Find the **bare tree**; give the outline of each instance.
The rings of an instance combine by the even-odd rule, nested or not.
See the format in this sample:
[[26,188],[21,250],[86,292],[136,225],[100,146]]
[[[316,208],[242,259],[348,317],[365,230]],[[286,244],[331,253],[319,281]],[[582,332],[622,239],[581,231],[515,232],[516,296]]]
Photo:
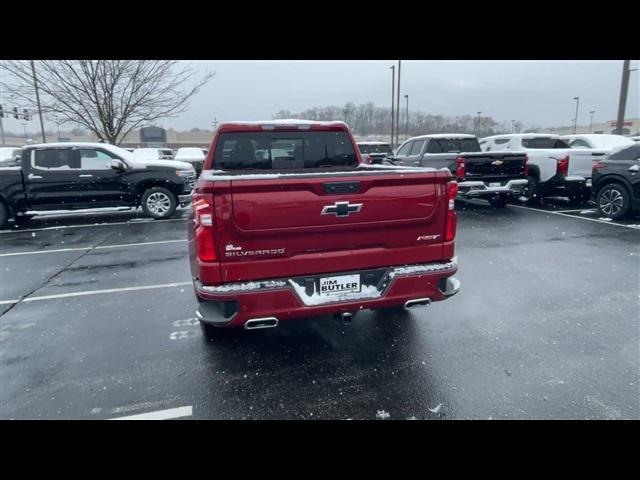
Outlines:
[[[214,76],[215,72],[206,72],[199,80],[192,66],[179,66],[177,61],[155,60],[42,60],[35,61],[43,113],[55,115],[66,123],[92,131],[101,141],[118,144],[133,130],[139,127],[149,125],[157,119],[173,117],[185,111],[191,98]],[[33,75],[29,61],[3,61],[1,67],[9,73],[0,75],[2,88],[30,105],[34,105]]]

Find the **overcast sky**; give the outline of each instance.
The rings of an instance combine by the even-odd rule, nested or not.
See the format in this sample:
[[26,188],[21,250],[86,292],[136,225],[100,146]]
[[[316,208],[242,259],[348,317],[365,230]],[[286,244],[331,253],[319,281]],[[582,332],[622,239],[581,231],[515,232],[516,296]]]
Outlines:
[[[594,123],[616,119],[622,67],[622,61],[402,61],[401,94],[409,94],[409,108],[435,114],[454,115],[476,114],[479,110],[499,121],[519,120],[528,125],[543,127],[570,125],[575,113],[575,95],[580,97],[579,124],[589,125],[589,111],[595,110]],[[176,118],[160,121],[161,126],[185,130],[195,127],[210,128],[215,117],[219,121],[268,119],[279,110],[301,111],[315,106],[342,105],[348,101],[357,103],[373,102],[378,106],[391,107],[391,65],[398,65],[396,60],[380,61],[210,61],[194,62],[197,69],[217,71],[215,77],[193,99],[187,112]],[[639,71],[631,72],[626,118],[639,117]],[[20,121],[5,118],[5,130],[22,131]],[[36,131],[36,122],[28,122],[27,131]],[[638,61],[631,61],[632,68],[638,68]]]

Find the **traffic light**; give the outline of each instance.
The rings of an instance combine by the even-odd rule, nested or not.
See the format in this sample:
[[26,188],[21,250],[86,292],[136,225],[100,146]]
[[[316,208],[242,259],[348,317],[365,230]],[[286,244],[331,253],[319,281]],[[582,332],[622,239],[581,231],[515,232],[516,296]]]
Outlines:
[[14,107],[13,110],[14,114],[14,118],[17,119],[19,119],[19,115],[17,107]]
[[23,116],[25,121],[29,121],[30,119],[29,113],[27,109],[23,109]]

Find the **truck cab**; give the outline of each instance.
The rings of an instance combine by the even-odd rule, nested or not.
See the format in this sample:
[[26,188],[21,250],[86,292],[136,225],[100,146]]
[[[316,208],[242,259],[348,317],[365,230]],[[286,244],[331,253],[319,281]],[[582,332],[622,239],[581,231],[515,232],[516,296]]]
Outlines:
[[166,218],[174,214],[178,205],[188,205],[191,199],[191,191],[195,183],[195,172],[189,164],[171,161],[136,161],[128,151],[112,145],[101,143],[52,143],[46,144],[30,145],[22,149],[18,166],[1,168],[0,189],[0,221],[3,225],[9,218],[29,217],[45,213],[71,213],[79,211],[142,207],[144,212],[153,218]]

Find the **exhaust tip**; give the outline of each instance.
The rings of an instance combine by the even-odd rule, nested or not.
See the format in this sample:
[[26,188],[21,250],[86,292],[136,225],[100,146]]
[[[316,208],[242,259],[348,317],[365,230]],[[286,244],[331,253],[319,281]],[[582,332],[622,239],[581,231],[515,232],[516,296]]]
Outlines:
[[247,320],[244,324],[244,328],[248,330],[254,329],[273,328],[279,326],[279,320],[274,317],[267,317],[265,318],[260,318]]
[[408,309],[412,307],[421,306],[428,306],[432,303],[431,302],[430,298],[420,298],[416,299],[412,299],[405,302],[404,307],[406,309]]

